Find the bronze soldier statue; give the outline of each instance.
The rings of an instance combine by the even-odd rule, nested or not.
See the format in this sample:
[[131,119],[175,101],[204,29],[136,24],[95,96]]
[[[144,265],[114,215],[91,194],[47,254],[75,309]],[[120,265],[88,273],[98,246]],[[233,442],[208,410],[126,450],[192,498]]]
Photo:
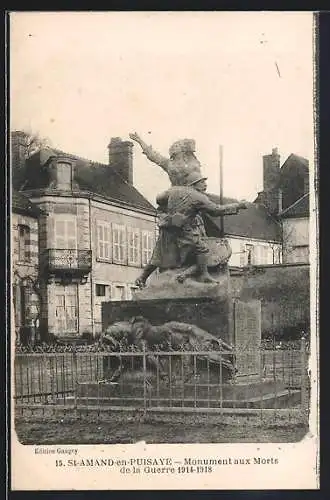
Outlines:
[[165,157],[144,142],[138,134],[136,132],[129,134],[130,138],[138,143],[141,147],[143,152],[150,161],[160,166],[168,175],[172,185],[185,185],[187,176],[194,171],[200,173],[201,171],[201,165],[195,154],[195,141],[192,139],[186,139],[175,141],[169,149],[169,158]]
[[174,186],[158,197],[158,201],[164,204],[167,202],[167,214],[162,223],[164,228],[172,234],[176,242],[179,253],[179,258],[178,267],[183,268],[189,256],[193,256],[194,264],[181,272],[177,277],[180,282],[184,282],[185,278],[194,274],[198,276],[199,281],[207,283],[217,282],[209,273],[207,265],[207,256],[209,249],[205,241],[206,234],[202,214],[207,214],[214,216],[237,214],[239,210],[247,207],[246,203],[242,202],[224,205],[218,205],[212,202],[205,193],[207,187],[206,178],[196,172],[192,172],[187,178],[187,185],[183,186]]
[[[201,173],[201,165],[195,154],[195,141],[192,139],[185,139],[174,142],[169,149],[169,158],[165,157],[150,146],[146,144],[138,134],[135,132],[129,134],[130,138],[138,143],[141,147],[143,152],[150,161],[158,165],[168,174],[172,186],[185,185],[188,177],[192,172]],[[178,267],[178,263],[179,255],[175,240],[172,233],[163,229],[163,221],[166,217],[167,205],[161,201],[157,196],[156,201],[158,205],[157,209],[159,218],[159,235],[154,248],[152,256],[148,264],[144,268],[141,274],[137,279],[135,283],[139,288],[145,286],[146,281],[151,274],[157,269],[164,270]]]
[[[149,160],[163,168],[168,174],[172,187],[164,193],[157,196],[156,201],[158,205],[159,225],[159,235],[150,261],[136,281],[136,286],[144,287],[149,276],[158,268],[162,270],[177,268],[182,270],[177,277],[178,281],[182,282],[189,276],[198,275],[200,281],[211,283],[216,282],[209,273],[207,267],[207,256],[209,249],[203,239],[206,235],[202,214],[207,213],[214,216],[236,214],[241,209],[247,208],[245,202],[221,206],[212,202],[205,193],[206,189],[206,179],[201,172],[201,165],[195,154],[195,141],[191,139],[185,139],[175,142],[169,149],[169,159],[163,156],[145,143],[137,133],[131,133],[130,138],[138,143]],[[193,257],[194,264],[187,267],[187,261]]]

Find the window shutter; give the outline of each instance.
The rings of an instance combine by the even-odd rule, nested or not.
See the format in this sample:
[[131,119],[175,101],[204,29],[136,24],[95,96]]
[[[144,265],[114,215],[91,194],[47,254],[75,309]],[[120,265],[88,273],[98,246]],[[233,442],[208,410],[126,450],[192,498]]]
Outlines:
[[110,233],[108,225],[103,227],[104,237],[104,257],[108,259],[110,258]]
[[120,230],[120,261],[124,263],[127,263],[127,244],[126,227],[121,227]]

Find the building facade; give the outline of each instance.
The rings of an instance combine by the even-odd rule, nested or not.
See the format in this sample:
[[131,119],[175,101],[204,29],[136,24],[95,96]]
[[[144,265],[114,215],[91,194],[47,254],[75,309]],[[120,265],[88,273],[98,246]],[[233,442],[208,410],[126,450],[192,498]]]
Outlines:
[[309,164],[308,160],[292,153],[281,166],[280,163],[280,155],[275,147],[271,154],[263,156],[263,191],[259,193],[255,203],[265,206],[269,212],[278,222],[281,226],[282,242],[283,263],[309,263]]
[[151,254],[155,239],[155,216],[151,213],[145,213],[115,205],[104,200],[95,199],[91,196],[82,194],[68,199],[58,196],[46,196],[35,200],[48,214],[40,224],[40,237],[41,273],[43,277],[43,291],[48,307],[43,312],[43,324],[51,335],[78,336],[89,334],[94,335],[101,332],[101,306],[103,301],[131,299],[135,281]]
[[[213,217],[205,216],[204,220],[206,228],[207,234],[214,237],[220,237],[221,228],[223,227],[224,235],[231,246],[232,252],[229,262],[230,268],[242,268],[247,266],[280,264],[282,261],[282,240],[281,225],[268,211],[264,206],[257,203],[248,203],[247,209],[241,211],[236,215],[225,215],[221,225],[220,217]],[[219,197],[215,195],[209,195],[213,202],[220,203]],[[232,203],[238,200],[225,198],[224,203]]]
[[283,261],[286,263],[309,263],[309,194],[305,194],[280,214],[282,223],[283,233]]
[[28,198],[13,189],[12,196],[11,240],[12,295],[14,308],[14,318],[16,334],[16,338],[23,342],[27,342],[38,327],[40,312],[39,287],[39,254],[38,225],[41,212]]
[[[40,316],[40,329],[42,338],[49,340],[54,337],[66,339],[94,336],[101,332],[101,305],[104,300],[130,300],[136,279],[150,258],[155,241],[156,215],[155,209],[133,186],[131,143],[115,139],[109,145],[109,165],[98,164],[55,150],[42,150],[30,157],[20,169],[20,181],[24,167],[23,191],[42,212],[39,218],[39,286],[41,299]],[[119,174],[116,167],[119,163],[121,167]]]

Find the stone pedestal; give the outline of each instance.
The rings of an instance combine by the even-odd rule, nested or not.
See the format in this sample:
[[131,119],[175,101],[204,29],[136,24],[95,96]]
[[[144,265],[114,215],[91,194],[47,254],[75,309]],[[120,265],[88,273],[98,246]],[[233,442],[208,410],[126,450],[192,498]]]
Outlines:
[[242,301],[232,298],[230,291],[229,270],[217,271],[214,275],[219,283],[205,284],[188,278],[183,285],[176,281],[177,270],[170,270],[163,273],[154,275],[146,288],[136,291],[132,301],[115,301],[102,304],[102,328],[104,332],[110,324],[121,321],[128,321],[135,317],[140,316],[144,317],[153,325],[160,325],[172,321],[195,325],[227,343],[233,345],[237,351],[237,367],[239,376],[252,376],[260,374],[261,315],[260,301],[256,300]]
[[261,354],[260,350],[261,338],[261,314],[260,301],[254,300],[246,302],[231,298],[229,276],[228,269],[213,273],[219,283],[204,284],[188,278],[183,285],[176,280],[177,270],[170,270],[153,276],[146,288],[136,292],[133,301],[108,302],[102,304],[102,328],[104,332],[113,323],[131,320],[135,317],[142,316],[155,326],[163,325],[169,322],[185,323],[189,325],[194,325],[229,344],[234,347],[237,372],[236,375],[243,383],[252,381],[261,376]]
[[293,407],[301,403],[301,392],[297,390],[289,390],[284,383],[272,380],[235,384],[217,384],[209,385],[193,382],[174,384],[164,384],[158,385],[155,380],[149,378],[145,388],[141,371],[140,381],[136,375],[134,380],[126,380],[124,376],[120,383],[112,383],[98,384],[89,382],[78,384],[76,396],[78,406],[83,407],[92,405],[143,408],[171,407],[180,409],[192,407],[199,408],[219,408],[220,400],[222,408],[272,408]]

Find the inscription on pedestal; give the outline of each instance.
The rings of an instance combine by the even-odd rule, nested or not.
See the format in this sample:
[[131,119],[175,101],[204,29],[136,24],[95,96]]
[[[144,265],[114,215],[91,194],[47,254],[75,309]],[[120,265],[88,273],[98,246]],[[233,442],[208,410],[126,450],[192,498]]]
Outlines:
[[235,348],[237,352],[236,361],[237,371],[237,376],[259,376],[261,367],[261,354],[260,350],[261,342],[261,302],[258,300],[246,302],[235,300],[234,303],[234,338]]

